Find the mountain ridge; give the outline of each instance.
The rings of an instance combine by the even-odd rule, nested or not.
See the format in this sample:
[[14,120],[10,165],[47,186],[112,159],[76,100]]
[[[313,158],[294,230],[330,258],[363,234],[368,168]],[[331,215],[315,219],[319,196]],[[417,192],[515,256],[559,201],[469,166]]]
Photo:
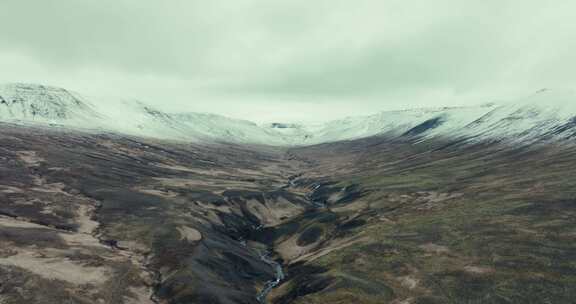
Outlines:
[[110,106],[111,100],[102,101],[96,98],[89,98],[62,88],[40,85],[19,83],[0,85],[0,120],[6,122],[50,124],[77,129],[114,132],[131,135],[183,141],[200,142],[216,141],[247,144],[260,144],[276,146],[300,146],[377,136],[400,137],[412,137],[420,141],[436,137],[453,137],[471,141],[508,139],[512,141],[534,142],[544,137],[554,139],[572,138],[576,132],[573,123],[576,111],[576,95],[572,92],[541,90],[529,97],[510,102],[484,104],[475,106],[441,107],[383,111],[370,115],[343,118],[315,125],[280,122],[259,125],[251,121],[226,117],[218,114],[189,112],[169,113],[137,100],[113,100],[114,106]]

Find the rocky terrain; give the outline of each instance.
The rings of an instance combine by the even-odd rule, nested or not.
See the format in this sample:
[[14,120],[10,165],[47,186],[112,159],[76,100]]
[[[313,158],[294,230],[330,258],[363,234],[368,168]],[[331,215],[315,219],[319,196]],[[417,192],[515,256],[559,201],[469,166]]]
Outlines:
[[121,136],[87,134],[18,127],[3,125],[1,135],[0,228],[0,299],[5,303],[254,303],[258,290],[269,280],[274,279],[273,270],[260,257],[260,252],[267,249],[267,244],[251,244],[250,233],[262,225],[275,225],[310,207],[303,195],[285,190],[285,185],[298,163],[284,162],[284,154],[270,148],[254,150],[228,145],[198,146],[173,143],[161,143]]
[[361,140],[287,149],[225,144],[205,145],[152,140],[123,136],[3,125],[0,152],[0,299],[5,303],[259,303],[258,296],[269,282],[276,281],[278,274],[270,260],[282,265],[283,278],[260,302],[286,303],[573,303],[575,292],[574,242],[576,234],[573,168],[576,152],[571,145],[554,143],[515,147],[502,143],[461,144],[448,141],[416,143],[409,137],[396,138],[374,137]]

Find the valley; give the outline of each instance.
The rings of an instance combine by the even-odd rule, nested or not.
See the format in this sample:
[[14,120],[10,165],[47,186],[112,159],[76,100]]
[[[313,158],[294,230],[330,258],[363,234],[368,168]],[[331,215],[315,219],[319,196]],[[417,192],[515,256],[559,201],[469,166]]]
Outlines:
[[[384,112],[375,115],[327,122],[321,128],[279,123],[266,126],[209,114],[189,113],[169,114],[137,102],[118,112],[125,119],[115,118],[76,93],[57,88],[19,84],[0,88],[0,213],[0,303],[165,304],[292,304],[351,303],[430,304],[573,303],[576,298],[576,203],[574,169],[576,162],[574,112],[570,95],[540,92],[519,103],[461,108],[437,108]],[[542,107],[542,99],[555,102]]]
[[303,195],[305,189],[292,192],[284,186],[300,165],[297,161],[284,161],[284,154],[275,148],[249,149],[239,146],[219,145],[207,146],[160,142],[113,135],[95,135],[78,132],[45,131],[41,129],[4,126],[2,130],[1,230],[2,254],[0,262],[2,272],[0,297],[4,303],[64,303],[68,301],[75,303],[258,303],[257,295],[277,274],[271,258],[263,258],[261,253],[267,250],[269,244],[256,242],[253,237],[261,227],[271,227],[311,207]]
[[0,0],[0,304],[576,304],[576,42],[575,1],[410,1],[384,0],[348,1],[188,1],[123,1]]
[[97,134],[74,131],[2,124],[0,156],[0,293],[1,303],[250,303],[368,303],[416,304],[431,303],[571,303],[576,298],[574,252],[576,211],[573,173],[576,151],[571,143],[547,142],[521,146],[498,142],[467,143],[446,139],[421,142],[416,138],[378,136],[355,140],[300,147],[279,147],[215,143],[209,144],[180,142],[106,133]]

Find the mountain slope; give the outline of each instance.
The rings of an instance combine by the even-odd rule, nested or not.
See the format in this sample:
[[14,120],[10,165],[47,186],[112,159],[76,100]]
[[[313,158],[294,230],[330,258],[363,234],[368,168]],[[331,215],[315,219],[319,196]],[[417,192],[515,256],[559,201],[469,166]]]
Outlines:
[[120,101],[113,107],[102,107],[98,110],[107,118],[108,130],[131,135],[194,142],[222,142],[279,145],[285,144],[284,139],[273,131],[261,128],[253,122],[225,117],[220,115],[200,113],[167,113],[138,101]]
[[64,89],[52,87],[22,84],[10,84],[0,86],[0,119],[5,120],[17,120],[37,122],[78,123],[85,119],[91,119],[95,116],[99,116],[90,104],[83,100],[78,95]]
[[482,140],[510,140],[527,144],[544,138],[560,140],[573,137],[576,132],[576,95],[571,92],[557,92],[543,90],[527,98],[497,104],[492,103],[479,106],[417,109],[400,111],[386,111],[373,115],[361,117],[354,117],[328,122],[304,138],[301,143],[308,144],[314,144],[363,138],[371,136],[402,137],[424,141],[436,138],[459,138],[466,141],[475,142]]
[[18,123],[49,124],[99,132],[113,132],[130,135],[174,140],[198,142],[203,141],[222,141],[226,142],[266,144],[284,144],[284,138],[272,130],[262,128],[252,122],[229,118],[213,114],[191,113],[181,113],[173,114],[164,112],[139,101],[127,100],[103,100],[99,98],[90,98],[58,88],[39,85],[23,84],[0,85],[0,121]]

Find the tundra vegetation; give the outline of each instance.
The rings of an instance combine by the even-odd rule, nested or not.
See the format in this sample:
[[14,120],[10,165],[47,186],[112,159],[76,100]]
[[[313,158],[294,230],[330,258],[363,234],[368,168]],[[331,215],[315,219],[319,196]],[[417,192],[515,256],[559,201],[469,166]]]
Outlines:
[[284,268],[285,278],[261,301],[273,304],[359,303],[422,304],[576,303],[576,209],[574,169],[576,150],[571,144],[541,141],[530,145],[511,145],[504,141],[479,141],[472,144],[443,137],[420,141],[416,131],[397,137],[377,136],[363,139],[292,148],[217,143],[195,144],[110,134],[96,134],[2,124],[0,134],[0,304],[33,303],[163,303],[256,304],[258,295],[277,274],[261,255],[267,251]]

